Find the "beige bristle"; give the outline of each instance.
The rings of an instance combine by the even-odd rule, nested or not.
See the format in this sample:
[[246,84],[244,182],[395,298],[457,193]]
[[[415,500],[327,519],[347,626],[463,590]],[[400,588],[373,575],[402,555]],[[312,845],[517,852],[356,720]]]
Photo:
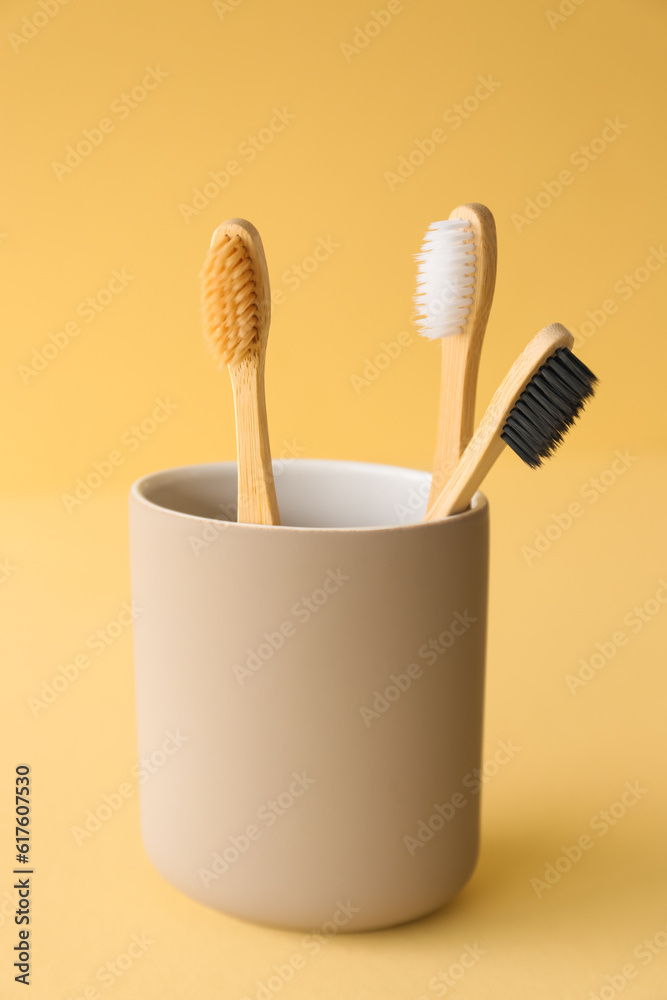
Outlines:
[[240,235],[223,233],[209,251],[202,271],[202,309],[204,321],[204,335],[214,355],[222,365],[235,365],[257,347],[260,334],[260,308],[257,292],[257,283],[249,249]]

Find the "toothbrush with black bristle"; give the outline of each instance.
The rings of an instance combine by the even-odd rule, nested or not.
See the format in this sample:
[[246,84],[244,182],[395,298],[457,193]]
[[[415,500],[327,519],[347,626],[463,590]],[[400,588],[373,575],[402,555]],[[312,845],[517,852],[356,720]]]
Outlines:
[[551,456],[580,413],[587,399],[593,395],[598,379],[571,351],[575,340],[566,328],[556,323],[546,327],[535,336],[514,364],[495,394],[482,420],[449,480],[433,502],[429,502],[424,521],[432,521],[465,511],[489,471],[507,444],[528,466],[539,467],[543,459]]

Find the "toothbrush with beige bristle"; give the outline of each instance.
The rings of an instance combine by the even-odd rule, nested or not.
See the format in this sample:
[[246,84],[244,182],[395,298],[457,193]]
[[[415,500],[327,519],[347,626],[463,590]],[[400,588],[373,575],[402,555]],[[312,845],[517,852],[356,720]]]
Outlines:
[[227,366],[231,377],[235,410],[238,475],[238,522],[271,525],[280,523],[272,469],[265,398],[264,374],[271,308],[268,269],[260,236],[255,227],[243,219],[230,219],[220,225],[214,232],[202,273],[202,307],[205,337],[220,367]]
[[433,223],[427,232],[420,253],[416,255],[418,267],[418,279],[415,303],[419,333],[430,339],[442,339],[441,386],[436,444],[429,503],[433,504],[458,462],[473,434],[477,380],[482,344],[493,298],[496,277],[497,245],[495,223],[490,210],[481,204],[464,204],[453,210],[448,220]]

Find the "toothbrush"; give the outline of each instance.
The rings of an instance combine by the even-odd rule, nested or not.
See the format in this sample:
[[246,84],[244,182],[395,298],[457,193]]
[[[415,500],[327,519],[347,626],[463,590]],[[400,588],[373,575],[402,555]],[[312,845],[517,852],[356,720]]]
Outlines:
[[423,521],[434,521],[466,510],[479,487],[507,443],[529,467],[539,467],[543,459],[551,455],[580,412],[587,398],[593,395],[597,377],[569,351],[574,342],[572,335],[561,324],[551,324],[537,334],[520,355],[496,392],[479,426],[452,475],[433,503],[429,504]]
[[442,339],[441,385],[437,435],[429,504],[433,504],[457,464],[473,433],[477,378],[482,344],[494,293],[496,275],[497,245],[495,223],[491,212],[482,204],[464,204],[453,210],[448,220],[433,223],[425,235],[420,254],[416,255],[418,274],[415,302],[418,328],[421,334],[430,339]]
[[214,232],[202,273],[202,307],[205,337],[220,366],[228,365],[232,385],[235,409],[238,476],[238,522],[272,525],[280,524],[272,470],[264,387],[264,369],[270,319],[270,289],[267,265],[260,236],[255,227],[243,219],[230,219],[220,225]]

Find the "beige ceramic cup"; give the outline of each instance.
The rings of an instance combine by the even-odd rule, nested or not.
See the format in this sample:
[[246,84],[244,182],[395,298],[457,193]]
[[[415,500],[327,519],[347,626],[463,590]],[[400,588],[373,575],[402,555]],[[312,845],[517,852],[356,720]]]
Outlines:
[[168,881],[190,897],[230,915],[285,928],[352,931],[383,928],[423,916],[447,903],[471,877],[478,851],[479,797],[475,769],[480,767],[488,563],[488,507],[480,493],[470,511],[435,523],[420,523],[430,476],[413,470],[349,462],[296,460],[276,468],[276,487],[283,525],[275,528],[231,522],[237,488],[234,462],[178,468],[146,476],[132,486],[130,502],[132,587],[137,616],[134,629],[139,757],[150,763],[140,789],[142,837],[150,860]]

